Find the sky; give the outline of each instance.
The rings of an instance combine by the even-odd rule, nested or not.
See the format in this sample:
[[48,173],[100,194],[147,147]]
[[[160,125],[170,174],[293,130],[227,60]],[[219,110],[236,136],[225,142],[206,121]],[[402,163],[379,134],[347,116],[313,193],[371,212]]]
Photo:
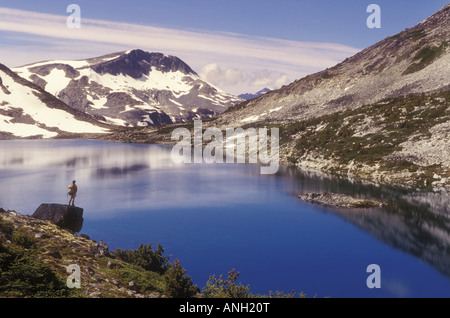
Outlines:
[[[83,59],[136,48],[151,52],[158,52],[178,56],[203,77],[220,88],[233,94],[253,93],[265,87],[275,89],[307,75],[332,66],[363,49],[387,37],[414,26],[446,5],[449,1],[437,0],[340,0],[276,0],[130,0],[126,1],[62,0],[0,0],[0,63],[13,67],[45,60]],[[380,28],[369,28],[366,21],[373,12],[366,12],[369,4],[377,4],[380,9]],[[67,9],[70,4],[76,4],[80,9],[80,28],[70,28],[67,23],[68,19],[73,23],[73,11]]]

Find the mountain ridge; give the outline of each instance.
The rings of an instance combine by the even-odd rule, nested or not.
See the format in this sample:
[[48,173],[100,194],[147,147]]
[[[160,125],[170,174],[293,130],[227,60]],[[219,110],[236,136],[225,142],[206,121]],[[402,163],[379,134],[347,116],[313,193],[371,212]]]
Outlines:
[[[119,74],[128,75],[136,79],[140,78],[144,75],[149,75],[151,71],[151,66],[156,66],[157,71],[168,72],[180,70],[184,75],[199,75],[190,68],[187,64],[177,57],[163,54],[161,53],[150,53],[136,48],[135,50],[119,52],[120,56],[119,57],[106,62],[93,66],[94,71],[98,73],[102,73],[106,72],[112,75],[117,75]],[[95,58],[86,60],[91,63],[94,63]]]
[[227,110],[215,123],[219,124],[238,125],[242,123],[275,122],[282,122],[304,120],[350,108],[354,108],[379,101],[380,99],[415,93],[432,92],[450,87],[450,79],[447,72],[450,64],[450,56],[448,46],[450,39],[450,3],[427,19],[412,27],[372,45],[330,68],[310,75],[254,99],[247,103],[239,104]]
[[209,118],[222,112],[232,105],[243,100],[217,88],[200,77],[197,73],[178,57],[157,53],[151,53],[138,49],[134,49],[82,60],[66,61],[51,61],[39,62],[12,69],[21,76],[33,82],[49,92],[73,108],[83,111],[113,125],[133,127],[140,126],[156,126],[166,124],[179,123],[197,118],[202,119]]

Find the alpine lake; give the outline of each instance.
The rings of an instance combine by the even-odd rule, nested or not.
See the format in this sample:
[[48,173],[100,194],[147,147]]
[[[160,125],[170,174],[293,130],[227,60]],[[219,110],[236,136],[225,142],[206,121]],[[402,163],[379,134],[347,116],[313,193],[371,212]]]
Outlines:
[[[0,141],[0,206],[30,216],[41,203],[68,203],[67,186],[76,179],[79,190],[74,204],[84,209],[84,223],[81,231],[95,241],[105,240],[110,249],[135,249],[141,244],[162,245],[171,262],[177,259],[201,290],[211,275],[224,276],[233,268],[240,273],[239,282],[249,286],[252,294],[267,295],[275,291],[303,293],[308,297],[357,298],[363,297],[412,298],[421,297],[450,298],[450,208],[448,195],[427,193],[411,193],[395,188],[364,184],[290,167],[282,167],[273,175],[260,174],[260,166],[249,164],[178,164],[171,161],[171,146],[115,143],[90,140],[75,139],[71,140],[22,140]],[[318,193],[331,192],[388,202],[387,206],[372,208],[349,208],[331,207],[300,200],[297,195],[310,192]],[[370,265],[378,265],[378,287],[370,286],[371,274]]]

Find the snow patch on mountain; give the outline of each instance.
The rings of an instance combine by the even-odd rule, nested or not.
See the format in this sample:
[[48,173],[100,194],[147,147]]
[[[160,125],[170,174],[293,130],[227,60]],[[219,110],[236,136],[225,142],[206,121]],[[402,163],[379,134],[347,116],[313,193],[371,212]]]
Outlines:
[[[20,137],[20,138],[41,136],[43,138],[49,138],[56,137],[60,132],[79,133],[107,133],[108,129],[95,124],[94,120],[90,121],[78,118],[71,112],[46,103],[47,97],[44,92],[37,87],[35,88],[28,82],[21,79],[3,65],[0,65],[0,82],[2,90],[2,94],[0,94],[0,132],[9,134],[13,137]],[[51,102],[63,104],[69,110],[71,109],[55,98]]]

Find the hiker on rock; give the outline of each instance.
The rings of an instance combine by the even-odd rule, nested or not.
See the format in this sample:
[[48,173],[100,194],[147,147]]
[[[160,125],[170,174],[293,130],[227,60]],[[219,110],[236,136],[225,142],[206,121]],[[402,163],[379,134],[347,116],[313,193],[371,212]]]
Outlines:
[[70,195],[69,206],[70,206],[72,202],[72,206],[74,206],[74,202],[76,195],[76,194],[78,190],[75,179],[72,183],[68,188],[68,194]]

